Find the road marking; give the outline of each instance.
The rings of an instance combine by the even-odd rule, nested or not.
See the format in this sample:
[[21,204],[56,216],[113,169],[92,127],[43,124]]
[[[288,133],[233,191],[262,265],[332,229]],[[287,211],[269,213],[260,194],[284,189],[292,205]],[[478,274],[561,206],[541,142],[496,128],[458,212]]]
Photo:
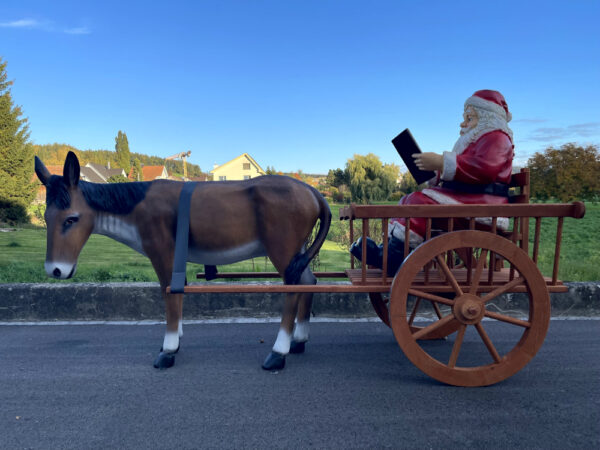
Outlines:
[[[165,321],[142,320],[140,321],[103,321],[91,320],[89,321],[18,321],[12,322],[0,321],[0,326],[63,326],[106,325],[129,326],[165,325]],[[280,317],[254,318],[239,317],[237,318],[199,319],[193,320],[183,320],[184,325],[207,324],[250,324],[273,323],[280,323]],[[313,317],[310,323],[363,323],[380,322],[379,317],[351,318]],[[600,316],[560,316],[551,318],[552,321],[579,320],[600,320]],[[414,322],[423,322],[430,321],[430,318],[420,318],[416,317]],[[493,319],[484,318],[485,321],[492,321]]]

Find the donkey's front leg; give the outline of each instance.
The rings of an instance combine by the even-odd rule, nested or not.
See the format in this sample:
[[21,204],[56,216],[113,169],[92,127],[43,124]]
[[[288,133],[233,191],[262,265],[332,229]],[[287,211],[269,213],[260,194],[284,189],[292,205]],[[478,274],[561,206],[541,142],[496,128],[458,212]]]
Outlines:
[[166,319],[167,321],[165,334],[162,347],[158,356],[154,362],[154,367],[162,369],[172,367],[175,361],[175,354],[179,349],[180,338],[183,334],[182,327],[182,316],[183,294],[168,294],[164,293],[163,296],[165,300],[166,310]]

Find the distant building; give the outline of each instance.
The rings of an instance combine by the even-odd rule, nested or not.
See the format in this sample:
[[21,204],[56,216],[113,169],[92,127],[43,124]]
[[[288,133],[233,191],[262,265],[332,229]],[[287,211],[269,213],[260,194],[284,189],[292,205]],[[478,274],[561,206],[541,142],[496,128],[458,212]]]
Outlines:
[[152,181],[156,179],[167,179],[169,176],[165,166],[163,164],[159,166],[142,166],[142,170],[144,181]]
[[241,180],[254,178],[267,174],[260,166],[248,153],[243,153],[243,154],[221,165],[217,166],[211,171],[213,181],[222,181]]
[[80,168],[80,178],[85,181],[97,183],[107,183],[109,178],[120,175],[126,177],[127,175],[124,170],[119,168],[111,169],[110,164],[106,166],[94,163],[89,163]]
[[[168,173],[164,164],[159,166],[142,166],[142,171],[143,181],[152,181],[156,179],[168,179],[169,177]],[[128,178],[133,181],[139,181],[133,179],[133,167],[132,167],[129,174]]]

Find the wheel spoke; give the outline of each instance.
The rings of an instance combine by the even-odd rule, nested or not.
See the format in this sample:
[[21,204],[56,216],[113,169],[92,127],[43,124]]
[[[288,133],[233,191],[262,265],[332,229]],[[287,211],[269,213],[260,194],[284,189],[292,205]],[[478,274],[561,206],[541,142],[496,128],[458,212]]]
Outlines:
[[425,299],[450,306],[454,306],[454,300],[452,300],[432,294],[415,289],[409,289],[407,294],[417,297]]
[[449,282],[458,296],[462,296],[463,294],[462,290],[459,285],[456,279],[448,267],[442,256],[437,254],[436,259],[442,270],[446,276],[447,281]]
[[442,314],[440,309],[437,303],[432,301],[431,302],[431,303],[437,316],[438,316],[438,319],[440,319],[442,318]]
[[416,316],[416,315],[421,299],[422,298],[418,297],[417,298],[413,307],[408,323],[410,325],[412,325],[413,322]]
[[454,368],[456,364],[465,333],[467,325],[465,324],[461,324],[454,344],[450,358],[448,364],[449,368]]
[[455,319],[453,313],[450,314],[437,321],[430,325],[419,330],[412,335],[415,340],[417,340],[438,329]]
[[525,321],[508,316],[490,311],[486,311],[484,316],[504,322],[512,324],[518,326],[526,328],[531,328],[531,322]]
[[479,258],[475,273],[471,285],[470,294],[476,295],[482,273],[487,255],[488,249],[482,249]]
[[489,337],[482,326],[480,322],[475,325],[476,328],[485,345],[496,363],[500,363],[502,359],[495,348]]
[[498,296],[507,292],[516,286],[520,284],[525,282],[525,278],[521,277],[514,279],[508,283],[493,290],[486,294],[482,299],[485,303],[497,297]]

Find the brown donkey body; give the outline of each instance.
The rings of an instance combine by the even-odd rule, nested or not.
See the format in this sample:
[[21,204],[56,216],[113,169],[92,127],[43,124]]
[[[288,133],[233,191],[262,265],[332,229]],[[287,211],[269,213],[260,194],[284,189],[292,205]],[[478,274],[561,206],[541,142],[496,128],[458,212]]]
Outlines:
[[[167,294],[166,287],[170,284],[173,266],[178,199],[184,183],[165,180],[116,184],[96,184],[79,180],[80,167],[76,155],[70,152],[66,158],[63,176],[52,176],[36,156],[35,173],[47,189],[46,209],[47,237],[46,273],[50,276],[64,279],[73,276],[80,251],[92,233],[103,234],[125,244],[149,258],[157,274],[166,306],[166,331],[161,351],[154,367],[171,367],[182,333],[183,294]],[[316,279],[309,269],[309,262],[317,253],[325,239],[330,225],[331,215],[327,202],[314,188],[288,177],[264,176],[244,181],[199,183],[192,195],[191,204],[188,261],[208,265],[228,264],[254,257],[268,256],[287,284],[316,284]],[[269,370],[281,370],[285,363],[285,355],[291,351],[303,351],[308,334],[312,294],[286,294],[279,332],[272,350],[262,367]],[[315,240],[308,249],[305,244],[318,220],[320,224]]]

